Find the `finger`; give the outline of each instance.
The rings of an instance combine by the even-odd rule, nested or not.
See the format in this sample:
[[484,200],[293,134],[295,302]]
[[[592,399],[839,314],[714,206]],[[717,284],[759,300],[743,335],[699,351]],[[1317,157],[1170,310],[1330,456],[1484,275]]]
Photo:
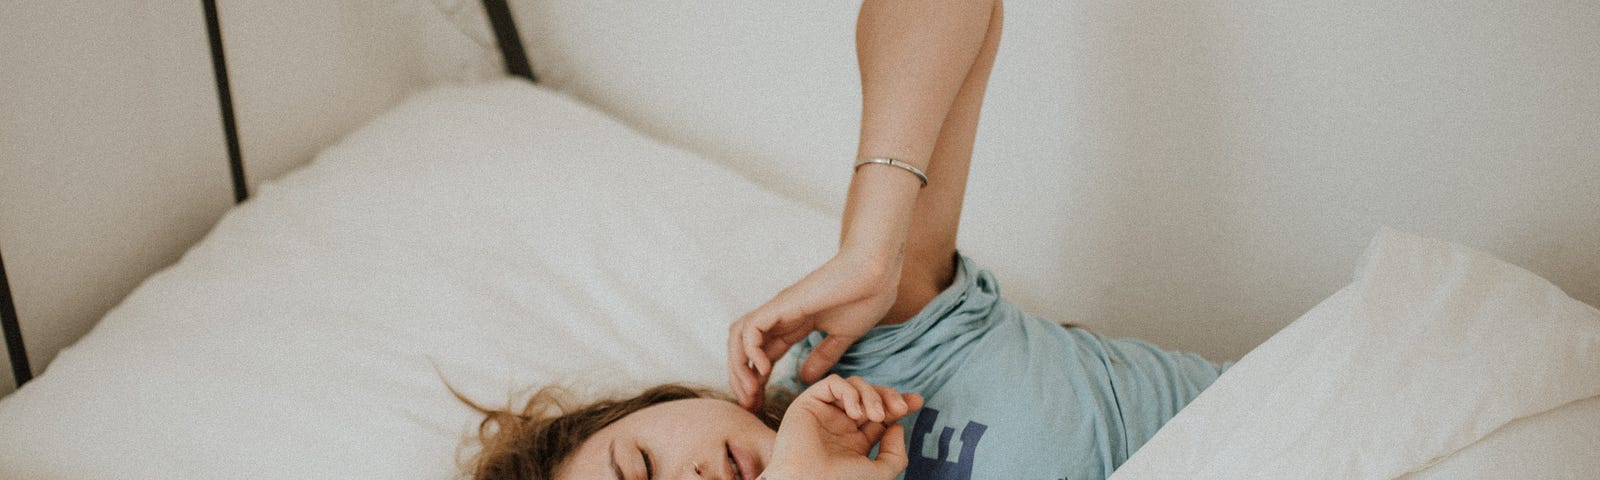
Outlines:
[[797,328],[793,325],[806,323],[808,313],[802,309],[787,309],[777,306],[781,300],[774,300],[751,314],[749,324],[743,333],[746,353],[753,367],[763,377],[770,376],[773,362],[787,352],[789,348],[809,334],[810,330],[803,328]]
[[910,410],[909,406],[902,395],[893,388],[882,386],[874,386],[882,400],[886,415],[883,421],[888,422],[897,421],[905,416]]
[[877,457],[874,461],[874,466],[880,469],[886,477],[891,477],[904,471],[908,463],[906,443],[904,436],[904,427],[898,424],[893,424],[883,433]]
[[761,383],[732,378],[732,374],[730,374],[730,381],[736,381],[741,382],[733,390],[740,406],[746,410],[753,412],[760,412],[763,406],[765,397],[764,389]]
[[770,371],[770,361],[761,347],[765,342],[765,331],[770,325],[762,325],[765,321],[753,320],[745,326],[740,334],[742,338],[744,351],[748,363],[756,372],[760,376],[766,376]]
[[776,360],[783,356],[795,342],[791,342],[786,339],[786,340],[769,342],[764,346],[764,352],[767,356],[767,358]]
[[745,354],[742,345],[741,327],[744,323],[742,319],[733,323],[730,327],[726,342],[728,351],[727,364],[729,388],[733,392],[741,407],[751,409],[747,377],[751,376],[747,367],[748,358]]
[[838,335],[827,335],[807,357],[800,371],[801,380],[809,382],[821,377],[835,365],[856,338]]
[[903,399],[907,402],[909,411],[908,412],[913,412],[921,409],[924,404],[924,399],[920,394],[912,393],[903,394]]
[[742,319],[731,327],[728,343],[729,347],[729,357],[730,387],[734,392],[741,406],[752,411],[757,411],[763,402],[765,377],[750,366],[751,360],[748,356],[744,341],[746,337],[741,333],[748,329],[749,322]]
[[857,390],[860,395],[867,421],[872,422],[883,422],[885,415],[883,403],[883,399],[875,387],[867,382],[862,377],[856,376],[847,378],[847,382]]
[[827,383],[827,389],[833,397],[835,405],[845,411],[846,415],[859,424],[864,419],[860,395],[856,388],[836,375],[830,375],[823,380]]
[[867,439],[870,445],[880,441],[887,427],[886,425],[882,423],[870,422],[860,427],[860,431]]
[[749,409],[747,397],[743,390],[743,385],[741,380],[733,370],[730,362],[730,369],[727,373],[727,380],[730,390],[733,394],[737,403],[739,404],[741,408]]

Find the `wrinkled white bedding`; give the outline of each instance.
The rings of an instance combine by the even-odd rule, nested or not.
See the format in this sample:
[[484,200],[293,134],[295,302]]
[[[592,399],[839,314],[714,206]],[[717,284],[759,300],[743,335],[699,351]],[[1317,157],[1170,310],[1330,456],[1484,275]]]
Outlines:
[[[1557,478],[1579,478],[1600,470],[1600,397],[1600,311],[1568,297],[1550,283],[1526,271],[1465,247],[1384,230],[1372,242],[1353,282],[1251,352],[1177,416],[1115,473],[1114,478],[1393,478],[1436,465],[1438,472],[1419,471],[1413,478],[1519,478],[1538,470]],[[1484,438],[1483,445],[1450,455]],[[1552,458],[1556,452],[1587,452]]]
[[232,211],[175,265],[151,277],[36,379],[0,403],[0,479],[318,478],[436,479],[454,476],[458,446],[479,417],[451,397],[433,368],[480,402],[502,405],[513,390],[555,382],[605,388],[649,380],[678,379],[719,387],[725,383],[723,348],[727,323],[826,259],[836,238],[837,220],[761,189],[702,158],[655,142],[562,95],[515,81],[428,91],[366,126]]

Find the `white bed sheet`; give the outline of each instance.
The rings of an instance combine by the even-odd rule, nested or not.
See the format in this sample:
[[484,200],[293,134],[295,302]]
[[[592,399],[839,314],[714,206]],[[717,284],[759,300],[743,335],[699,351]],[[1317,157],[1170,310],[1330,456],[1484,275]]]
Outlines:
[[151,277],[33,381],[0,402],[0,478],[52,479],[291,478],[449,478],[457,474],[458,447],[480,418],[453,399],[435,373],[434,364],[459,389],[487,404],[503,404],[514,390],[555,382],[604,389],[662,380],[681,380],[719,387],[725,382],[723,348],[727,323],[827,258],[837,232],[837,220],[770,193],[699,157],[648,139],[582,104],[525,82],[509,81],[425,91],[322,153],[311,165],[261,188],[173,266]]

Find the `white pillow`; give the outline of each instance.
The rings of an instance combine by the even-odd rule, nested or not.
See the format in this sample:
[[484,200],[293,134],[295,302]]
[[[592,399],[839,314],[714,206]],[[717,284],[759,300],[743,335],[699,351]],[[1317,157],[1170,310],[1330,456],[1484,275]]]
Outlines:
[[1521,479],[1591,479],[1600,468],[1600,434],[1600,396],[1582,400],[1536,415],[1511,422],[1482,439],[1421,470],[1402,476],[1401,480]]
[[1171,421],[1114,474],[1115,478],[1298,478],[1313,474],[1320,478],[1393,478],[1423,467],[1474,442],[1510,422],[1600,394],[1600,311],[1574,300],[1537,275],[1461,246],[1386,230],[1375,236],[1353,281],[1245,357]]

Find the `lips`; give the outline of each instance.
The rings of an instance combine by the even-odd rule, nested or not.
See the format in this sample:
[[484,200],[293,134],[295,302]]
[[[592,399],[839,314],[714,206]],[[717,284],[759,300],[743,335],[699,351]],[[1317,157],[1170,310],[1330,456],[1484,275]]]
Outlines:
[[727,447],[728,458],[736,479],[741,480],[754,480],[759,473],[759,467],[748,453],[729,444]]

